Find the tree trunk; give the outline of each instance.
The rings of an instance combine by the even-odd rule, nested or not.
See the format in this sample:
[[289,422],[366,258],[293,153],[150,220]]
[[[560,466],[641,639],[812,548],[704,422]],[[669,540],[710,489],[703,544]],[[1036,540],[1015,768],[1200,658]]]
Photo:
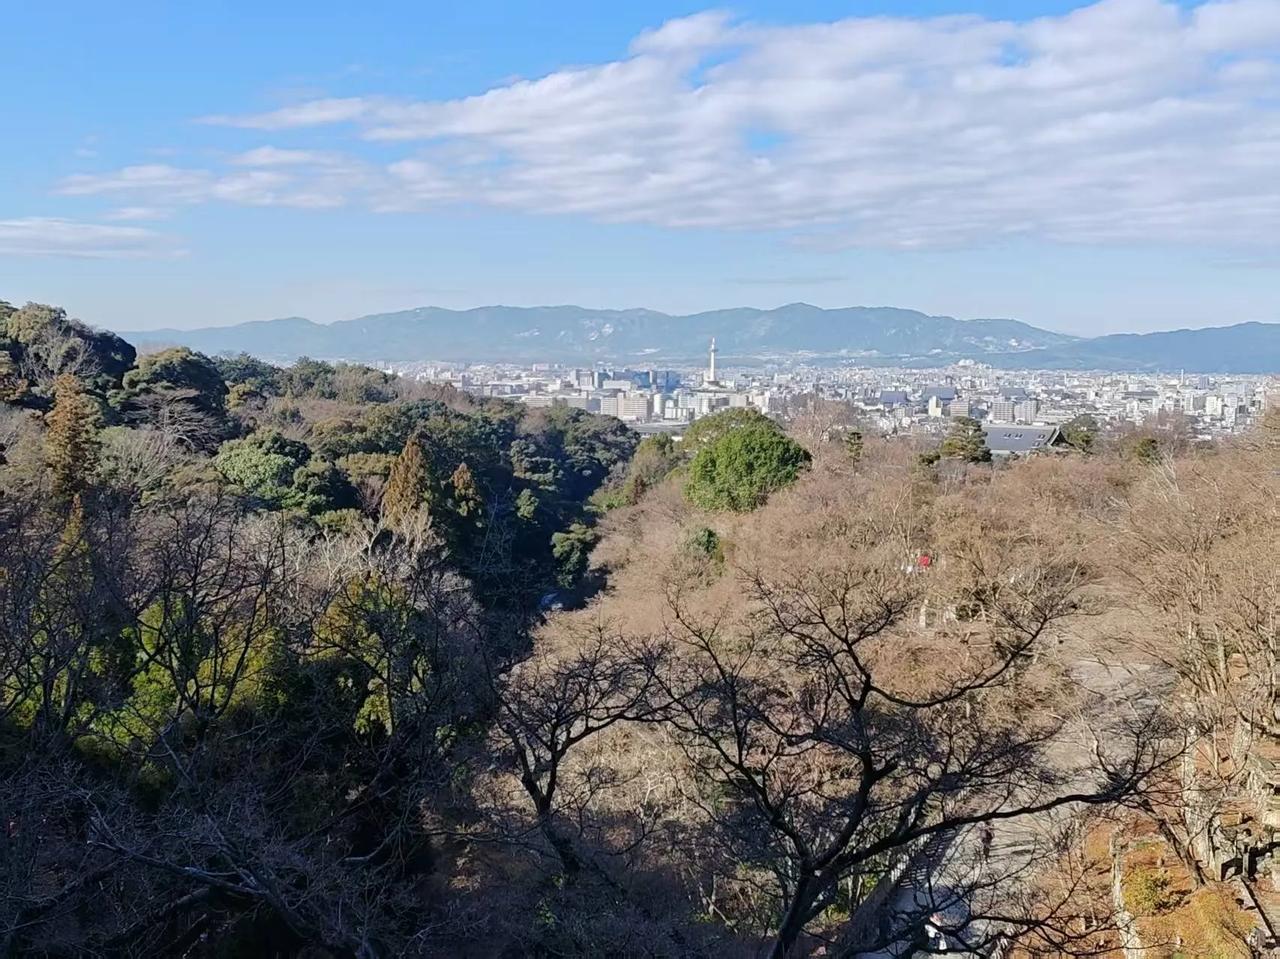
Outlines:
[[1198,890],[1206,884],[1206,878],[1202,868],[1193,851],[1190,842],[1182,840],[1175,829],[1161,816],[1152,814],[1158,830],[1167,843],[1173,850],[1190,877],[1194,888]]
[[792,959],[799,954],[796,950],[799,939],[803,932],[808,915],[819,892],[816,881],[808,874],[800,879],[776,936],[773,947],[770,952],[770,959]]

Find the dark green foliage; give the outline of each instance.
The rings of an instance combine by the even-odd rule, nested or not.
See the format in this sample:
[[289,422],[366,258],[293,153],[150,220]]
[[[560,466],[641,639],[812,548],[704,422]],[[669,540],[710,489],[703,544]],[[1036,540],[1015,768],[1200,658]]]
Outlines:
[[1150,436],[1137,438],[1132,444],[1129,451],[1131,457],[1139,463],[1146,466],[1153,466],[1160,463],[1163,455],[1159,441],[1155,438]]
[[354,487],[345,474],[333,464],[320,459],[313,459],[295,470],[291,479],[291,488],[282,501],[284,506],[303,510],[313,515],[331,511],[353,509],[357,504],[357,495]]
[[287,438],[272,430],[258,432],[244,439],[225,442],[214,459],[214,465],[227,481],[239,487],[249,496],[270,508],[297,508],[312,513],[355,506],[355,493],[350,482],[334,465],[322,460],[313,460],[308,445]]
[[363,366],[351,364],[339,364],[334,368],[333,389],[335,398],[345,403],[358,404],[384,403],[390,402],[396,398],[395,377],[391,374]]
[[640,500],[646,491],[658,485],[682,463],[682,453],[671,435],[663,433],[647,437],[640,442],[620,479],[614,479],[596,496],[595,501],[598,507],[605,510],[622,506],[634,505]]
[[956,459],[970,463],[987,463],[991,461],[992,455],[986,443],[985,434],[980,423],[976,420],[968,417],[959,417],[953,421],[950,432],[939,448],[940,457]]
[[0,312],[0,401],[23,402],[44,405],[51,399],[53,382],[60,374],[69,373],[80,379],[87,391],[99,397],[116,387],[135,360],[134,348],[113,333],[95,330],[80,322],[69,318],[64,309],[30,302],[18,310],[4,302]]
[[844,445],[846,453],[851,463],[856,464],[861,461],[864,451],[864,438],[862,432],[857,427],[846,430],[844,437]]
[[685,540],[683,546],[685,552],[700,559],[708,560],[714,563],[722,563],[724,559],[724,552],[720,537],[715,530],[708,527],[699,527],[691,532]]
[[220,375],[228,387],[244,386],[261,395],[267,396],[280,395],[282,391],[281,381],[284,377],[284,370],[242,352],[234,355],[214,357],[213,362]]
[[560,585],[567,588],[574,586],[584,575],[588,567],[589,555],[599,538],[597,533],[591,528],[576,522],[567,531],[555,533],[552,537],[552,552],[558,567],[558,580]]
[[1062,426],[1061,431],[1064,441],[1072,448],[1081,452],[1088,453],[1092,451],[1095,445],[1100,429],[1099,425],[1095,417],[1089,414],[1082,414],[1075,417]]
[[337,400],[347,404],[388,403],[397,397],[395,376],[363,365],[342,363],[332,364],[303,357],[292,366],[276,371],[271,380],[273,388],[290,396]]
[[751,407],[731,408],[696,420],[684,434],[681,446],[688,456],[693,456],[702,448],[714,442],[727,432],[744,427],[774,428],[779,429],[773,420]]
[[304,357],[299,358],[293,365],[282,371],[280,381],[286,394],[293,396],[313,396],[323,398],[333,398],[336,394],[334,379],[335,368],[330,364]]
[[553,407],[532,412],[521,425],[521,434],[532,449],[532,460],[550,460],[561,476],[551,484],[563,483],[561,492],[572,499],[583,500],[601,483],[614,465],[627,461],[635,450],[638,440],[636,434],[615,418],[596,415],[568,407]]
[[809,464],[811,458],[808,452],[788,437],[772,422],[762,418],[763,422],[746,423],[729,429],[699,449],[690,462],[685,492],[690,501],[703,509],[745,512],[760,506],[771,493],[792,483]]
[[111,397],[112,404],[123,411],[138,410],[145,406],[147,400],[179,400],[198,412],[219,416],[224,413],[228,388],[212,360],[182,346],[142,356],[135,368],[128,371],[123,377],[121,389]]

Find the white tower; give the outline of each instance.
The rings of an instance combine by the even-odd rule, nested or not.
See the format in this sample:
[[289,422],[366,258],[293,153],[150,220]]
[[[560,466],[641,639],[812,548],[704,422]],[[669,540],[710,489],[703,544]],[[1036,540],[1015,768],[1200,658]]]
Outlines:
[[712,337],[710,343],[708,378],[709,383],[716,383],[716,349],[715,338]]

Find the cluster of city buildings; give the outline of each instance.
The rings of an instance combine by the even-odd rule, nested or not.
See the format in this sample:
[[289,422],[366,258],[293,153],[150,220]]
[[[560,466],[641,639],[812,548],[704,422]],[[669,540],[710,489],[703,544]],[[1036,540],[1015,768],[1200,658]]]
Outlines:
[[533,407],[567,406],[616,417],[644,432],[670,431],[677,433],[694,420],[729,408],[750,407],[778,416],[785,411],[781,398],[787,393],[786,378],[771,374],[745,373],[720,378],[715,343],[712,339],[707,367],[699,370],[614,368],[599,366],[587,368],[542,364],[526,366],[474,364],[463,367],[431,365],[412,367],[402,371],[432,380],[447,380],[460,389],[479,395],[505,397]]
[[969,360],[941,369],[811,365],[800,359],[721,368],[713,339],[705,367],[660,369],[492,364],[416,364],[400,372],[449,383],[474,394],[505,397],[535,407],[562,405],[618,417],[642,432],[681,431],[688,423],[727,408],[750,407],[781,419],[813,408],[815,402],[843,403],[864,427],[886,434],[943,433],[951,421],[964,416],[981,421],[992,439],[1004,440],[1012,453],[1052,442],[1055,429],[1082,414],[1092,415],[1100,425],[1142,424],[1159,417],[1184,416],[1192,434],[1207,439],[1243,431],[1263,413],[1269,393],[1280,392],[1279,378],[1254,375],[1220,376],[1144,373],[1000,370]]

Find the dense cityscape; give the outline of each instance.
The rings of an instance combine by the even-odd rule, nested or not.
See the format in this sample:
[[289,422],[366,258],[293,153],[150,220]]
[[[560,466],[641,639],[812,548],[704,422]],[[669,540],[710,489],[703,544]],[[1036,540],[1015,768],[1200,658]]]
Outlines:
[[946,431],[947,421],[969,416],[983,422],[993,453],[1023,452],[1052,442],[1056,428],[1080,416],[1091,416],[1103,427],[1141,426],[1155,420],[1180,419],[1193,439],[1211,440],[1244,432],[1267,411],[1268,397],[1280,389],[1280,376],[1133,372],[1129,373],[1038,370],[1020,371],[998,370],[968,359],[943,369],[811,365],[801,360],[745,363],[727,368],[719,363],[712,340],[705,365],[663,369],[587,367],[556,364],[398,364],[395,371],[433,382],[447,382],[470,394],[515,400],[533,408],[563,406],[617,417],[641,433],[669,432],[678,435],[692,422],[725,409],[748,408],[782,419],[806,410],[815,400],[844,404],[861,425],[885,435],[935,434]]

